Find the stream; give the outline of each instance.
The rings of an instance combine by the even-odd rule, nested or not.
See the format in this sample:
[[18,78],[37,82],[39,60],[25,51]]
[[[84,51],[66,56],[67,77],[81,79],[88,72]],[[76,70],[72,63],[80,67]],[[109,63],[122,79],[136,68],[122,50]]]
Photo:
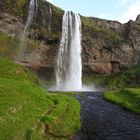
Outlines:
[[103,93],[98,92],[100,93],[82,93],[78,95],[76,95],[76,99],[78,99],[81,104],[81,119],[83,127],[82,128],[82,132],[76,136],[75,136],[74,140],[140,140],[140,116],[134,113],[125,110],[119,106],[104,100],[103,97]]

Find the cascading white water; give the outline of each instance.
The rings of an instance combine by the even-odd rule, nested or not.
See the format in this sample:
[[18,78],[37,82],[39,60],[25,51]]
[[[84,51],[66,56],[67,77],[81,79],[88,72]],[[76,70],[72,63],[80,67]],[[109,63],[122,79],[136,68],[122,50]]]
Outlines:
[[26,45],[26,38],[28,34],[28,31],[32,22],[33,18],[38,6],[37,4],[37,0],[31,0],[30,3],[28,12],[28,16],[27,20],[23,33],[21,37],[20,46],[18,53],[18,58],[16,59],[20,60],[23,59],[24,55],[24,53]]
[[70,12],[65,12],[64,17],[63,15],[62,33],[62,37],[60,46],[58,54],[56,70],[56,90],[63,91],[80,91],[82,88],[82,70],[81,51],[81,23],[80,16],[77,14]]

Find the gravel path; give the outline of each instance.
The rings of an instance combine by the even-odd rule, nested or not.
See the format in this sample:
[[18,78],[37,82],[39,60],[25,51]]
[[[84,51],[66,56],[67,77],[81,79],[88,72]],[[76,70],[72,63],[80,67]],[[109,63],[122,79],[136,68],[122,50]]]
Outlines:
[[82,134],[79,134],[76,138],[75,136],[75,140],[140,140],[140,115],[137,115],[131,112],[127,111],[123,109],[117,105],[111,103],[107,101],[103,100],[103,93],[82,93],[81,95],[77,95],[76,98],[80,101],[81,105],[81,117],[83,125]]

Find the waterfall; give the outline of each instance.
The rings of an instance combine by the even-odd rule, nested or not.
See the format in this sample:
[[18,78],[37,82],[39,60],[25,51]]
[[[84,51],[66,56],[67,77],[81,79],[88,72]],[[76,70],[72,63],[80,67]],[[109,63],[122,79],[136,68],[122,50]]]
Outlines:
[[80,91],[82,87],[82,70],[81,51],[81,22],[80,17],[79,15],[72,12],[65,12],[64,17],[63,15],[62,32],[62,37],[58,54],[56,70],[56,90],[67,91]]
[[26,24],[24,30],[23,34],[25,37],[28,30],[29,29],[33,19],[34,15],[35,12],[38,6],[37,4],[37,0],[31,0],[30,3],[28,12],[28,16]]
[[52,15],[52,9],[50,5],[49,6],[49,12],[48,25],[48,29],[49,35],[51,32],[51,27]]
[[33,20],[34,15],[37,10],[38,5],[37,4],[37,0],[31,0],[30,3],[28,12],[28,16],[27,20],[23,33],[21,37],[20,46],[18,53],[18,59],[17,57],[18,61],[23,59],[24,57],[24,53],[27,42],[26,43],[26,38],[28,35],[28,31]]

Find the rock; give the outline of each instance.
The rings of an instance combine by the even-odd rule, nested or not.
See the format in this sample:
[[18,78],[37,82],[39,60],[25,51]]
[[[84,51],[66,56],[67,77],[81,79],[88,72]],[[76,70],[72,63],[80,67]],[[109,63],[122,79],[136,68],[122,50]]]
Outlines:
[[136,19],[136,22],[140,22],[140,14],[139,14]]
[[83,26],[83,41],[82,43],[83,47],[83,51],[82,55],[83,59],[83,67],[87,67],[86,68],[85,70],[89,72],[89,71],[103,75],[107,75],[109,74],[116,73],[127,67],[138,65],[140,61],[140,35],[139,37],[140,31],[140,27],[138,23],[133,21],[129,21],[129,22],[125,24],[121,24],[115,21],[110,21],[101,19],[93,18],[82,18]]
[[20,35],[22,32],[24,28],[24,24],[22,24],[21,20],[18,18],[8,13],[3,12],[1,13],[0,14],[0,31],[4,32],[8,34],[13,34]]
[[[107,75],[118,72],[127,67],[140,64],[140,14],[135,21],[130,21],[126,24],[122,24],[116,21],[101,19],[93,17],[85,17],[81,16],[82,26],[82,52],[83,72],[94,73],[102,75]],[[31,27],[29,31],[29,39],[38,44],[37,46],[32,49],[27,48],[27,50],[25,54],[26,58],[26,63],[22,64],[28,65],[34,68],[43,68],[54,69],[56,63],[56,59],[59,47],[61,37],[62,25],[62,17],[64,12],[61,8],[56,7],[48,2],[42,0],[38,0],[38,10],[33,20]],[[27,13],[29,5],[29,1],[25,0],[21,0],[23,1],[22,5],[19,5],[18,6],[17,0],[14,3],[10,0],[12,7],[4,0],[0,0],[0,31],[17,36],[21,35],[24,28],[27,17]],[[50,5],[52,9],[52,17],[50,22],[48,18],[49,14],[49,9]],[[51,22],[51,32],[47,29]],[[17,7],[14,6],[16,2]],[[20,6],[20,10],[18,9]]]
[[96,72],[97,74],[108,75],[112,73],[112,68],[111,63],[93,63],[95,62],[92,63],[89,65],[92,71]]

